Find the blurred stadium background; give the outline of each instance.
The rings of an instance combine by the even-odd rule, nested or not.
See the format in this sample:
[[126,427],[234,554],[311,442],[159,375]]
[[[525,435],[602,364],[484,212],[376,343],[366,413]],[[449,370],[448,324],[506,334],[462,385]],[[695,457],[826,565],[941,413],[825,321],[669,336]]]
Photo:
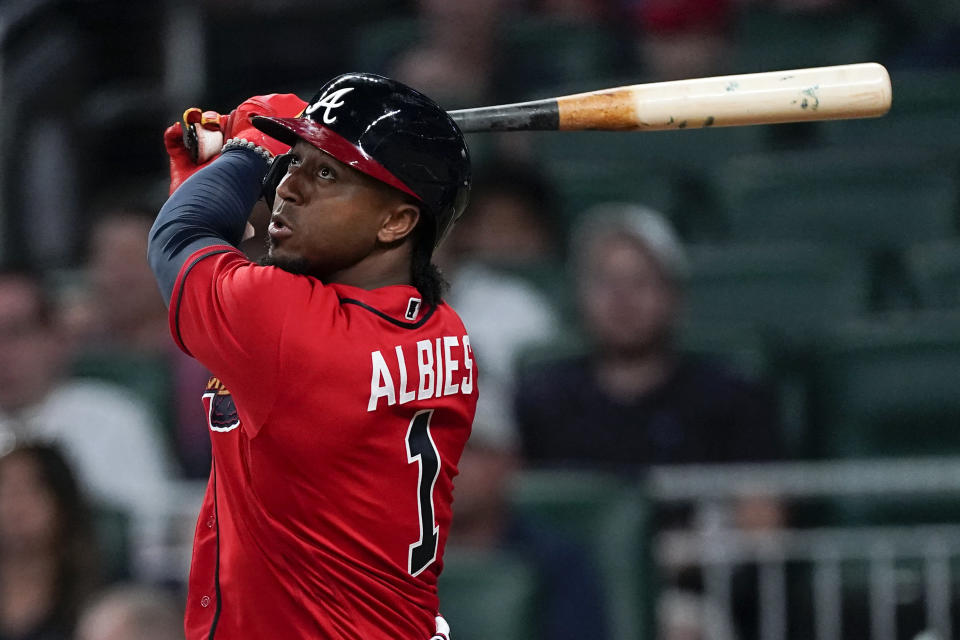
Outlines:
[[[586,472],[526,470],[518,476],[513,497],[519,508],[546,519],[589,546],[602,578],[615,639],[657,638],[654,616],[665,575],[680,565],[703,567],[703,591],[721,613],[747,607],[759,639],[960,637],[960,145],[960,4],[953,0],[867,0],[860,2],[722,2],[728,17],[718,22],[723,54],[702,64],[710,75],[877,61],[890,68],[895,106],[887,117],[874,120],[643,134],[615,133],[472,135],[468,141],[479,164],[503,150],[535,161],[557,185],[557,224],[566,229],[589,205],[610,200],[641,202],[667,213],[687,243],[693,263],[684,340],[691,350],[726,357],[746,375],[772,379],[780,395],[789,461],[781,464],[656,468],[631,481]],[[310,96],[324,79],[351,69],[387,73],[393,58],[423,35],[416,2],[395,0],[166,0],[4,0],[0,10],[0,261],[53,270],[59,282],[74,282],[85,257],[85,218],[102,202],[124,198],[158,208],[167,192],[163,129],[191,104],[226,111],[250,95],[278,91]],[[645,31],[617,17],[635,2],[560,3],[515,0],[498,22],[498,67],[486,99],[508,102],[660,79],[644,54]],[[450,555],[440,591],[457,638],[537,638],[538,586],[523,557]],[[144,580],[175,584],[185,578],[198,490],[195,480],[171,489],[183,498],[134,570]],[[731,499],[750,491],[780,496],[796,508],[790,528],[757,534],[738,531],[728,517]],[[695,506],[700,527],[668,532],[657,526],[657,509],[679,503]],[[563,269],[537,272],[532,281],[563,310],[573,306]],[[129,563],[129,532],[106,521],[101,530],[114,563]],[[150,374],[129,376],[120,365],[87,372],[150,391]],[[675,2],[676,12],[697,11],[697,2]]]

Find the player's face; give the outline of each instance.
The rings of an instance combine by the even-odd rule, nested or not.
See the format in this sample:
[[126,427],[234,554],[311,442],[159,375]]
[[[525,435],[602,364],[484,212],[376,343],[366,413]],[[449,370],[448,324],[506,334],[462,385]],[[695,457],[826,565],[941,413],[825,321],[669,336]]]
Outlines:
[[588,329],[604,349],[627,353],[641,352],[664,345],[671,339],[679,308],[679,295],[674,285],[666,279],[651,255],[637,243],[625,238],[609,237],[596,243],[589,253],[582,283],[581,298],[585,322]]
[[268,254],[265,262],[294,272],[312,275],[328,282],[336,281],[339,274],[381,250],[385,239],[383,228],[392,211],[403,204],[402,196],[393,189],[339,161],[308,143],[300,141],[292,148],[293,159],[285,176],[277,187],[274,209],[268,229]]

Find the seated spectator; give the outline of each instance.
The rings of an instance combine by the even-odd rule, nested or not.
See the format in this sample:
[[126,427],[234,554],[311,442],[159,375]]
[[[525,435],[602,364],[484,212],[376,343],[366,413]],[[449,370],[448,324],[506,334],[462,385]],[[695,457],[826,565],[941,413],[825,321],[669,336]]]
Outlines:
[[444,257],[469,262],[481,262],[501,267],[520,267],[554,262],[561,258],[561,243],[564,232],[563,224],[558,212],[558,198],[554,185],[537,165],[518,160],[495,157],[477,168],[474,173],[468,212],[458,223],[449,240],[451,254]]
[[[87,341],[97,345],[120,345],[124,348],[140,352],[161,352],[167,349],[170,342],[166,308],[146,264],[146,238],[152,224],[152,214],[135,208],[113,207],[95,216],[90,228],[85,268],[90,294],[84,305],[85,318],[77,318],[87,325],[77,327]],[[145,269],[148,278],[142,277]]]
[[[670,224],[657,212],[631,204],[606,204],[585,212],[572,240],[577,296],[588,344],[583,354],[528,367],[516,380],[515,409],[526,463],[534,466],[585,467],[636,474],[651,465],[769,461],[780,456],[779,420],[775,398],[764,386],[741,378],[720,365],[682,353],[678,343],[684,282],[688,268],[684,250]],[[753,531],[783,526],[784,510],[779,500],[759,495],[745,495],[733,505],[730,524]],[[697,518],[686,509],[661,509],[656,515],[658,529],[696,526]],[[686,586],[699,581],[692,567],[667,567],[666,582]]]
[[183,625],[183,613],[175,598],[169,593],[158,588],[129,584],[115,586],[99,595],[82,613],[78,625],[76,640],[182,640],[184,636]]
[[647,81],[671,81],[736,72],[723,66],[729,58],[730,37],[734,14],[733,0],[626,0],[624,7],[636,33],[636,40]]
[[488,384],[510,388],[516,354],[528,342],[545,340],[558,332],[562,325],[556,301],[528,277],[533,270],[559,269],[559,249],[561,233],[555,220],[555,196],[548,180],[532,166],[515,162],[496,162],[477,170],[469,210],[439,250],[438,261],[452,284],[447,299],[458,311],[471,337],[471,344]]
[[42,441],[59,444],[92,499],[132,513],[136,517],[148,518],[161,513],[172,466],[154,417],[141,400],[122,387],[96,380],[72,378],[67,373],[68,354],[60,332],[54,323],[51,305],[39,275],[28,271],[7,271],[0,273],[0,385],[0,440],[10,445],[22,441]]
[[388,75],[433,97],[446,108],[463,108],[486,104],[495,96],[495,71],[502,62],[497,30],[506,2],[502,0],[476,0],[472,2],[450,2],[446,0],[418,0],[418,15],[425,33],[418,43],[400,54],[391,64]]
[[512,510],[509,498],[510,483],[518,467],[517,440],[508,409],[500,399],[484,387],[471,435],[459,462],[454,492],[454,517],[447,548],[487,551],[496,550],[512,552],[530,562],[537,573],[543,590],[539,597],[541,637],[558,640],[607,637],[605,611],[599,580],[584,550],[555,531]]
[[665,464],[765,460],[778,456],[778,421],[775,401],[765,389],[742,379],[721,366],[682,354],[677,343],[687,263],[684,250],[666,219],[654,211],[632,205],[605,205],[585,213],[573,240],[577,292],[583,327],[589,342],[587,354],[530,370],[517,384],[516,409],[527,461],[534,464],[572,464],[636,470],[651,464]]
[[167,311],[146,260],[147,238],[155,213],[130,207],[109,207],[96,217],[90,228],[85,271],[87,290],[65,314],[72,321],[69,329],[80,347],[75,369],[82,375],[123,377],[119,382],[133,389],[151,402],[182,470],[190,477],[206,477],[210,470],[210,448],[205,418],[199,398],[209,377],[209,372],[195,360],[176,348],[169,334]]
[[56,448],[44,445],[27,445],[16,448],[0,457],[0,637],[4,640],[66,640],[72,637],[76,617],[88,593],[98,582],[98,556],[91,529],[91,517],[84,497],[68,464]]

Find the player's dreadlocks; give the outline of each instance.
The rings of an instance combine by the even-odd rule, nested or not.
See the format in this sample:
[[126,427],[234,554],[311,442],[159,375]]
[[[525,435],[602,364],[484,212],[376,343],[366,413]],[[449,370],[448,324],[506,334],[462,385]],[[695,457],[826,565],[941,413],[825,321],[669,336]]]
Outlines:
[[414,232],[411,265],[411,283],[422,295],[424,305],[435,306],[441,302],[442,296],[448,285],[439,269],[432,261],[434,235],[430,224],[423,224],[422,222],[417,224]]

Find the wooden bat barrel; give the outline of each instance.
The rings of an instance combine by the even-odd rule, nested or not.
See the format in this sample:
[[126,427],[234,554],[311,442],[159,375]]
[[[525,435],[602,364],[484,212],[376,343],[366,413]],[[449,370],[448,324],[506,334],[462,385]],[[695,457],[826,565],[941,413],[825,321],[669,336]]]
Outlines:
[[512,104],[450,111],[463,132],[531,130],[658,130],[765,124],[882,116],[889,110],[892,97],[890,79],[886,69],[876,62],[632,85],[554,98]]

